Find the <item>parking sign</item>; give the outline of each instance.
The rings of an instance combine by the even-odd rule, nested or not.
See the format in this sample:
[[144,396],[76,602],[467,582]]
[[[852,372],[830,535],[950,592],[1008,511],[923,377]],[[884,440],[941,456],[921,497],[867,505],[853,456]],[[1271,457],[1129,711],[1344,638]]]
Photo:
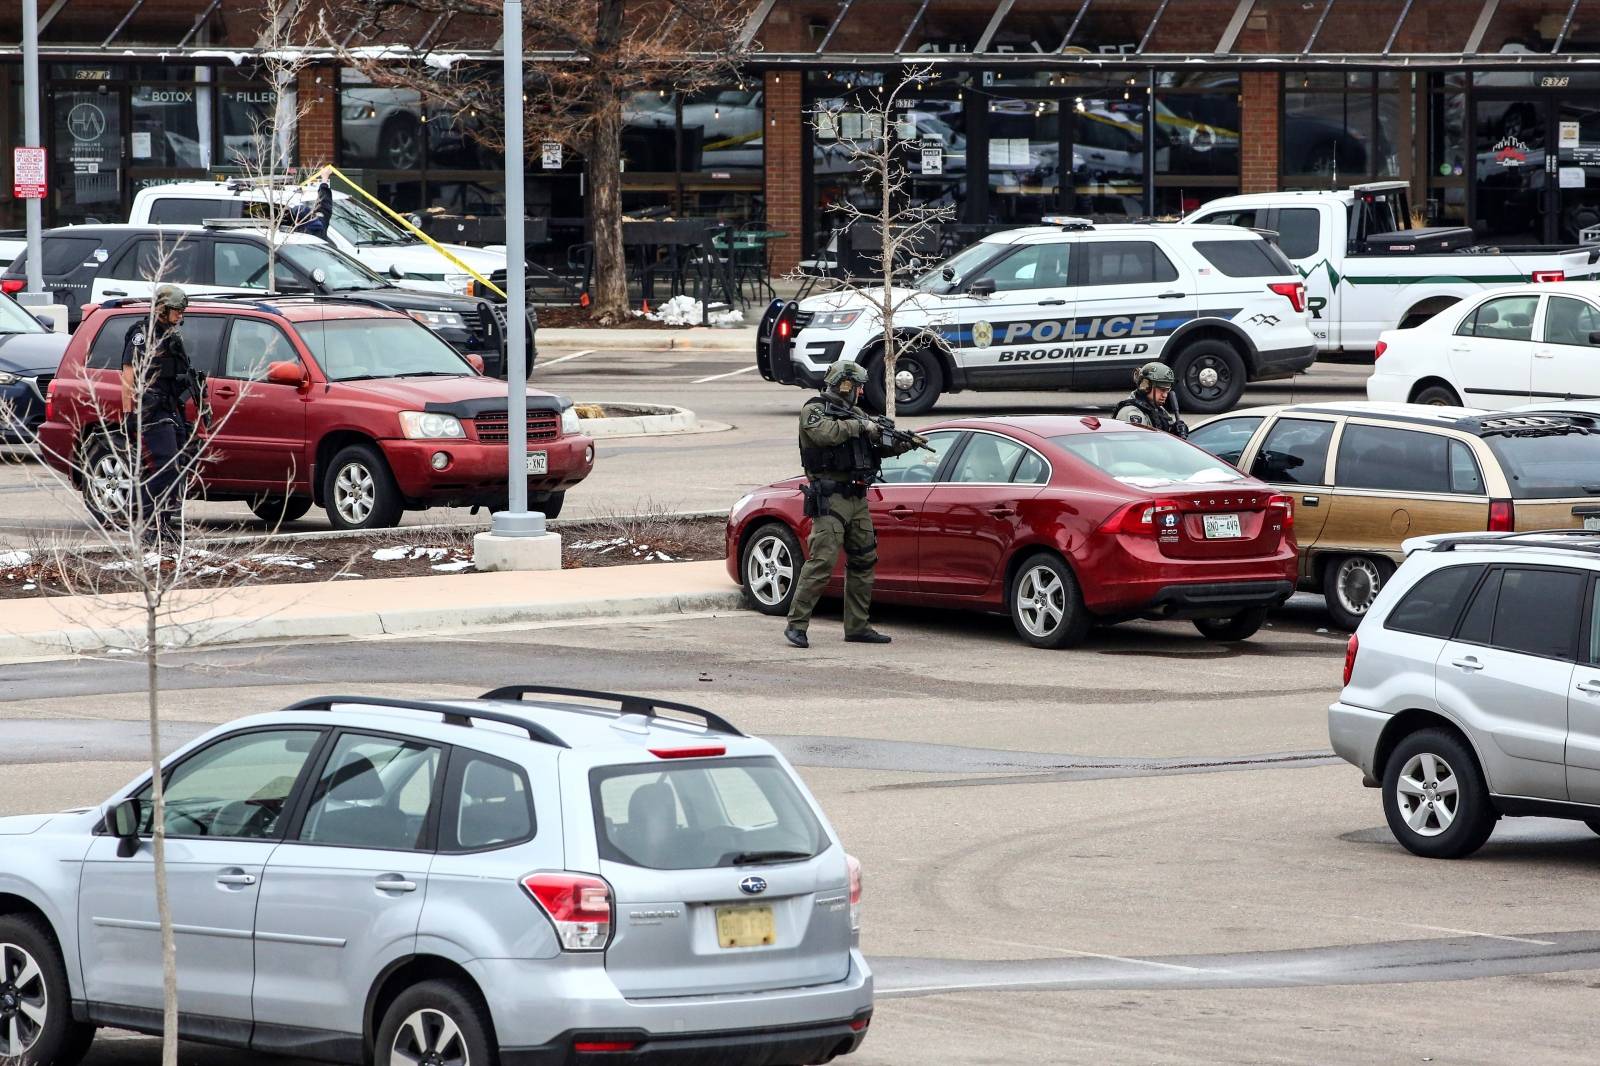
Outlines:
[[43,199],[46,195],[46,152],[44,148],[15,147],[14,151],[13,170],[14,183],[13,196],[19,199]]

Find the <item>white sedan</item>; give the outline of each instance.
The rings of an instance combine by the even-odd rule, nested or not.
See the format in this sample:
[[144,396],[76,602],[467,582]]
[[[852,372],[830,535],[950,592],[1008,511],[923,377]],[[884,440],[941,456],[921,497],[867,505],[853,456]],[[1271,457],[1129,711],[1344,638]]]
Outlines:
[[1600,282],[1551,282],[1516,286],[1482,293],[1449,307],[1413,329],[1383,331],[1376,348],[1374,372],[1366,384],[1369,400],[1494,408],[1539,401],[1600,398]]

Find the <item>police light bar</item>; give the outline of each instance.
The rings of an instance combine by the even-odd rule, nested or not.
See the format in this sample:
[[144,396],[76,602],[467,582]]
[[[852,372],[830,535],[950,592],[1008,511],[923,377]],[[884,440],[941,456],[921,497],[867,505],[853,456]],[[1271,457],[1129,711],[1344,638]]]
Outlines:
[[1069,216],[1045,216],[1042,220],[1045,225],[1059,225],[1062,229],[1072,231],[1090,230],[1094,228],[1091,220],[1079,217]]

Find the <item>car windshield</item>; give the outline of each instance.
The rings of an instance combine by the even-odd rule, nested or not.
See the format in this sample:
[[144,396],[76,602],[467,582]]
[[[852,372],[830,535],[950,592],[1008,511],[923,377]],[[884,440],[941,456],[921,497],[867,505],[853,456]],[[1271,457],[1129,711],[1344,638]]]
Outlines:
[[1244,475],[1213,456],[1168,434],[1136,429],[1067,435],[1051,438],[1055,444],[1070,455],[1085,461],[1122,482],[1136,487],[1149,488],[1173,483],[1218,484],[1242,480]]
[[417,376],[471,376],[476,373],[455,350],[424,327],[410,319],[383,319],[361,318],[302,322],[298,325],[300,334],[326,376],[333,382]]
[[1004,245],[987,242],[980,242],[966,248],[917,279],[915,286],[918,290],[934,294],[946,294],[954,291],[970,277],[1004,249]]
[[601,858],[640,867],[665,870],[699,869],[806,860],[821,852],[830,844],[813,812],[787,772],[771,756],[688,761],[664,768],[660,763],[606,767],[591,771],[593,802]]
[[26,311],[6,296],[0,296],[0,334],[35,333],[45,333],[45,328]]
[[1590,430],[1580,424],[1565,431],[1502,433],[1488,434],[1484,437],[1504,471],[1514,498],[1535,499],[1600,496],[1600,429]]
[[321,283],[328,291],[352,291],[388,288],[391,284],[356,260],[325,244],[309,244],[292,243],[284,245],[280,253],[287,262],[309,277],[319,270],[324,274]]
[[334,232],[357,245],[394,245],[418,243],[414,237],[396,224],[361,205],[346,199],[335,199],[331,226]]

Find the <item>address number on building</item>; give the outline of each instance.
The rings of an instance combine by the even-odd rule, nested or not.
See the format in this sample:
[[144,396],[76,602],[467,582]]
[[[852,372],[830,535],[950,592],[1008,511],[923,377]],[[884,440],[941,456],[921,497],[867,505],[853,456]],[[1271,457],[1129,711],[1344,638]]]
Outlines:
[[14,151],[13,168],[14,185],[13,196],[18,199],[42,199],[47,195],[46,166],[46,150],[42,148],[16,147]]

